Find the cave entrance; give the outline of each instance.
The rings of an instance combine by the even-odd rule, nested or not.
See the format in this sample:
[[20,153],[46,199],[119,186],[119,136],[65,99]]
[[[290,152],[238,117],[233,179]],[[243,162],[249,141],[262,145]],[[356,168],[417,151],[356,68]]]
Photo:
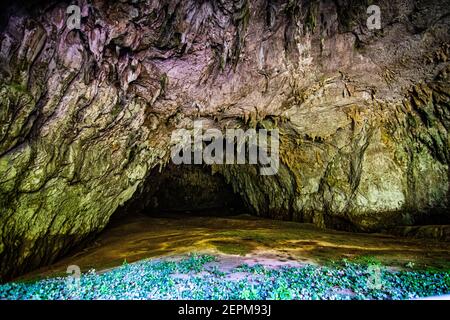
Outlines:
[[242,199],[225,180],[219,173],[213,174],[210,166],[204,165],[188,165],[190,164],[176,165],[169,163],[162,171],[155,169],[149,176],[146,182],[141,188],[138,193],[125,207],[122,214],[128,214],[131,212],[141,213],[151,216],[158,216],[171,214],[176,215],[186,214],[190,215],[213,216],[226,216],[250,213]]

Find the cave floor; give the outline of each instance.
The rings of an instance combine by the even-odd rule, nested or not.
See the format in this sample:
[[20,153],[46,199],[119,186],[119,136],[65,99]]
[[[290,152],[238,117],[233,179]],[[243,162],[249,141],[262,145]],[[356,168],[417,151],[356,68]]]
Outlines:
[[217,265],[225,271],[243,263],[250,265],[260,264],[271,267],[286,266],[295,266],[311,264],[322,265],[346,259],[352,262],[365,263],[376,261],[394,270],[401,269],[432,270],[450,270],[450,243],[426,239],[411,239],[379,234],[362,234],[320,229],[312,225],[258,218],[248,215],[241,215],[225,217],[211,216],[167,215],[159,217],[151,217],[144,215],[134,215],[112,222],[99,236],[96,240],[84,249],[66,257],[56,263],[20,277],[15,281],[25,281],[61,275],[65,275],[68,265],[78,265],[83,273],[92,269],[102,272],[121,265],[149,258],[176,258],[193,252],[201,254],[211,254],[218,257]]

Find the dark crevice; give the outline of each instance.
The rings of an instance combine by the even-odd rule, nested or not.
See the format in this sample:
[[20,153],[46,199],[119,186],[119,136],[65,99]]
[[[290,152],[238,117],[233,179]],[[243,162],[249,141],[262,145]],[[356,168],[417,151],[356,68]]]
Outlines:
[[247,209],[243,199],[239,195],[235,194],[231,186],[225,182],[225,180],[220,174],[212,174],[211,167],[204,165],[178,165],[168,164],[160,173],[159,168],[154,169],[133,198],[117,211],[111,219],[116,220],[126,215],[143,213],[149,215],[156,216],[174,213],[178,214],[185,213],[183,214],[217,216],[241,214],[250,212]]

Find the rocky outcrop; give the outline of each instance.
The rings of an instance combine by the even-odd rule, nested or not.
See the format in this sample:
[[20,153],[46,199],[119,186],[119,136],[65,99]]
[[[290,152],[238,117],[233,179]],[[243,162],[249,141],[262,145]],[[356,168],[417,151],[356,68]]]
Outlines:
[[191,128],[193,120],[204,120],[206,126],[218,128],[279,128],[281,136],[279,174],[262,177],[252,165],[212,166],[212,171],[223,176],[255,214],[275,218],[312,222],[320,226],[352,230],[375,231],[401,224],[411,225],[436,219],[444,221],[449,219],[449,137],[450,113],[449,48],[450,1],[380,1],[382,30],[368,30],[366,25],[368,1],[328,0],[317,1],[295,0],[195,0],[134,1],[80,0],[81,16],[80,30],[67,28],[67,3],[55,1],[49,4],[32,6],[9,17],[0,36],[0,268],[3,279],[53,261],[73,247],[103,229],[117,208],[145,192],[153,168],[166,166],[169,162],[170,134],[176,128]]
[[429,239],[433,239],[441,241],[450,241],[450,229],[449,225],[423,225],[419,226],[409,226],[395,227],[389,230],[388,232],[394,235],[405,237],[420,238]]

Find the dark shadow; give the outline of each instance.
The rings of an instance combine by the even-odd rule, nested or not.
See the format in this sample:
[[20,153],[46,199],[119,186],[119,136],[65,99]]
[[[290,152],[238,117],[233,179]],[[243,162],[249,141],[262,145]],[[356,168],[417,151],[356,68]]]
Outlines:
[[236,194],[230,185],[226,183],[224,178],[219,174],[213,174],[211,167],[202,165],[180,165],[168,164],[160,173],[157,168],[148,176],[146,181],[136,193],[134,197],[115,213],[112,220],[116,221],[125,215],[142,214],[153,216],[169,216],[174,214],[179,216],[181,214],[201,216],[227,216],[241,214],[249,212],[240,196]]

